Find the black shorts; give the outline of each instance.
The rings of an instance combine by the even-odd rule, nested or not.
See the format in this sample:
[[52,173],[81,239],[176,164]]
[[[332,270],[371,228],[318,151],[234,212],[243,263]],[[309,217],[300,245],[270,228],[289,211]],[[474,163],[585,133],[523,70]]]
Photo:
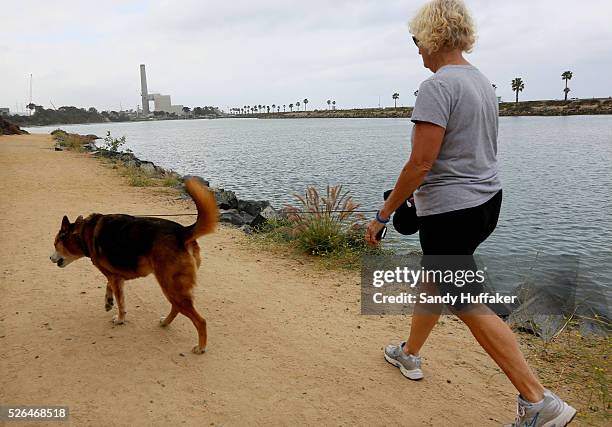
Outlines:
[[[452,271],[462,270],[467,271],[476,271],[477,267],[473,255],[477,247],[489,237],[496,227],[499,217],[502,199],[502,189],[487,201],[479,206],[438,214],[419,217],[419,237],[423,255],[422,266],[427,269],[435,270]],[[462,294],[478,294],[483,291],[483,287],[478,285],[462,286],[446,283],[437,283],[438,292],[442,295],[457,295],[459,300]],[[458,303],[450,305],[456,310],[462,310],[467,304]]]

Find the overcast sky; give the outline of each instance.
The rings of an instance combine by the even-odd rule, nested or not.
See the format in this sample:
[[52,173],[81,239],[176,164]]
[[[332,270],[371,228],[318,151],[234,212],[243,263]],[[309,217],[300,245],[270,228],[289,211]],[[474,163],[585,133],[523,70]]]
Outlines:
[[[399,92],[401,105],[414,105],[414,92],[428,75],[407,30],[407,22],[423,1],[405,0],[281,0],[81,1],[57,0],[50,2],[21,0],[3,3],[0,30],[0,107],[14,107],[28,101],[29,74],[33,73],[33,101],[46,107],[68,105],[105,109],[134,108],[140,103],[139,63],[146,63],[150,91],[171,95],[174,104],[227,107],[261,104],[287,104],[309,98],[309,108],[325,108],[327,99],[335,100],[340,108],[374,106],[391,106],[393,92]],[[478,26],[479,38],[474,52],[466,57],[490,78],[505,101],[514,98],[509,85],[513,77],[522,77],[526,85],[520,99],[562,99],[562,71],[573,70],[570,97],[612,97],[612,0],[466,0]]]

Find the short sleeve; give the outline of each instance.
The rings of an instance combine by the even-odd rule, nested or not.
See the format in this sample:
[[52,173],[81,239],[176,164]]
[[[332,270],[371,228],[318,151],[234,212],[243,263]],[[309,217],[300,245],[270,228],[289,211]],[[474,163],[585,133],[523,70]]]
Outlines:
[[451,98],[449,90],[441,81],[433,79],[428,79],[421,83],[413,112],[411,118],[412,122],[428,122],[442,127],[446,129],[449,120],[451,109]]

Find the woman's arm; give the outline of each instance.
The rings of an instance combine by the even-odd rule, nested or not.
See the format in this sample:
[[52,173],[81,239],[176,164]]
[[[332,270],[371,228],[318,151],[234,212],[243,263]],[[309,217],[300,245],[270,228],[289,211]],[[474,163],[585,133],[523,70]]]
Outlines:
[[[380,211],[380,216],[384,218],[389,218],[398,207],[418,188],[438,157],[444,136],[445,128],[428,122],[417,122],[415,125],[415,131],[412,149],[409,160],[403,168],[397,180],[394,188]],[[375,236],[382,229],[383,225],[374,219],[368,227],[366,234],[366,240],[371,244],[377,244]]]

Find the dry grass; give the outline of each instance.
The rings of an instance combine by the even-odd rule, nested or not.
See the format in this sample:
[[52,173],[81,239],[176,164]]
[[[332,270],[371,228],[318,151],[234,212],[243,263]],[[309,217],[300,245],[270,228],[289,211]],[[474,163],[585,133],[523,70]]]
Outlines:
[[352,270],[360,268],[362,256],[369,253],[383,253],[382,249],[369,247],[364,240],[365,229],[362,215],[357,212],[359,205],[354,202],[348,191],[343,191],[342,186],[328,186],[323,196],[315,187],[308,187],[303,195],[294,195],[300,205],[286,207],[287,219],[269,221],[259,232],[252,237],[252,241],[261,247],[274,251],[279,248],[287,254],[316,257],[316,264],[328,269],[348,269]]
[[518,335],[528,360],[545,386],[558,393],[578,410],[577,421],[581,421],[582,425],[612,425],[612,403],[610,399],[610,386],[612,379],[610,372],[611,339],[609,335],[603,336],[581,336],[576,329],[566,329],[550,342],[545,342],[540,338],[523,333]]

